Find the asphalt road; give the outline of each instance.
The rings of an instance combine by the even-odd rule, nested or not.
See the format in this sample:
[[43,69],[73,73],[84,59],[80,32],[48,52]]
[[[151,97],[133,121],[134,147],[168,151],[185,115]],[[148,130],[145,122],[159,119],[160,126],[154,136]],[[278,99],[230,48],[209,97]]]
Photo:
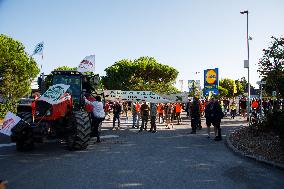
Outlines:
[[[98,144],[94,144],[94,139],[86,151],[81,151],[71,152],[66,150],[64,145],[57,142],[53,142],[37,145],[33,152],[21,153],[16,151],[14,146],[0,148],[0,179],[6,179],[9,181],[8,188],[69,188],[73,189],[84,188],[158,188],[164,189],[183,188],[204,188],[217,189],[228,188],[232,189],[255,188],[259,189],[266,188],[283,188],[284,184],[284,171],[235,155],[232,151],[225,146],[224,141],[217,142],[206,137],[206,129],[203,129],[195,135],[189,134],[190,130],[189,121],[185,120],[182,125],[174,125],[174,129],[167,129],[162,125],[158,125],[158,131],[156,134],[147,132],[137,133],[138,129],[129,129],[127,124],[123,123],[121,131],[110,131],[111,124],[107,122],[103,124],[103,130],[102,135],[118,135],[118,138],[113,138],[103,139],[102,143]],[[245,124],[243,120],[239,118],[235,120],[225,119],[222,124],[222,130],[225,138],[226,133]],[[0,138],[2,143],[6,141],[1,135]]]

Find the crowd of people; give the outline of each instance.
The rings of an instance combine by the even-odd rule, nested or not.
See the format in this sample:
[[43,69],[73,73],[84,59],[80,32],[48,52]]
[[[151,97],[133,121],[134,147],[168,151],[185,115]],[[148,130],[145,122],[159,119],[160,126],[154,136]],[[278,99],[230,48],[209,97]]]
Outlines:
[[[126,102],[115,101],[111,102],[107,101],[103,107],[100,97],[96,97],[96,102],[91,102],[85,99],[86,103],[94,106],[93,113],[94,125],[95,129],[93,135],[98,137],[98,141],[100,141],[98,127],[104,119],[111,120],[111,111],[112,113],[112,130],[116,129],[120,129],[121,121],[121,115],[124,115],[126,122],[129,122],[129,116],[132,115],[132,128],[138,128],[138,132],[147,131],[149,120],[150,122],[150,128],[148,132],[157,133],[157,123],[164,124],[166,129],[174,128],[174,123],[178,125],[182,123],[181,115],[182,111],[186,111],[187,118],[191,118],[191,127],[192,129],[191,134],[196,134],[197,130],[202,128],[201,123],[201,117],[205,116],[208,138],[210,138],[210,127],[214,126],[214,140],[218,141],[222,139],[220,123],[221,125],[221,119],[230,115],[233,120],[237,114],[246,118],[248,110],[248,103],[246,98],[242,98],[237,101],[234,99],[229,100],[227,99],[216,99],[213,95],[210,100],[194,98],[187,103],[159,103],[137,102]],[[261,101],[258,99],[252,99],[250,104],[252,111],[261,111],[261,105],[264,112],[268,112],[276,108],[283,109],[283,100],[272,101],[267,99]]]
[[191,134],[196,134],[196,130],[202,128],[201,123],[201,117],[205,115],[208,134],[208,137],[210,137],[210,126],[213,125],[215,133],[215,140],[221,140],[221,131],[220,124],[223,113],[219,101],[213,99],[212,97],[210,101],[202,100],[197,99],[199,98],[193,98],[193,100],[185,104],[177,102],[178,103],[167,103],[127,102],[123,102],[115,101],[111,103],[107,101],[105,104],[105,109],[106,119],[109,120],[111,119],[110,113],[112,109],[113,121],[112,130],[115,129],[117,130],[120,129],[121,119],[121,115],[124,114],[126,121],[131,120],[128,118],[130,110],[132,117],[132,128],[137,128],[141,132],[147,130],[148,123],[150,120],[150,129],[147,131],[153,133],[157,132],[157,128],[156,123],[165,124],[165,129],[170,129],[174,127],[174,124],[180,125],[182,123],[181,114],[184,110],[187,114],[187,118],[191,118],[191,126],[192,130]]

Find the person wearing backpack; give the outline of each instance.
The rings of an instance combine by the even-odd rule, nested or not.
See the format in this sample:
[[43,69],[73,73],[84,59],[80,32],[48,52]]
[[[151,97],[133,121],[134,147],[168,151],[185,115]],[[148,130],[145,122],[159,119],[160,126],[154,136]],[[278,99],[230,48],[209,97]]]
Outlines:
[[208,138],[210,138],[210,129],[211,123],[214,127],[214,131],[215,135],[214,141],[218,141],[222,140],[221,130],[220,126],[221,120],[222,119],[224,115],[222,111],[222,109],[218,101],[212,96],[209,103],[207,105],[205,109],[205,114],[207,129],[208,134]]

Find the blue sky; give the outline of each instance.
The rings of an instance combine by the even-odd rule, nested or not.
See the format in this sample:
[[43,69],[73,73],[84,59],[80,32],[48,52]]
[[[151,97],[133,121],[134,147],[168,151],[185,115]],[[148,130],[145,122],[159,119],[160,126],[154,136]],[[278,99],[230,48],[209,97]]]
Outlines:
[[[92,54],[96,54],[96,72],[103,76],[105,68],[124,58],[135,59],[144,56],[152,56],[161,63],[175,67],[179,72],[178,80],[184,80],[184,90],[186,90],[188,79],[199,79],[203,82],[203,70],[218,67],[220,72],[220,78],[227,78],[238,79],[244,76],[247,77],[247,70],[243,68],[243,60],[247,58],[246,37],[246,17],[238,12],[249,9],[249,34],[253,39],[250,43],[250,75],[251,83],[255,86],[259,78],[257,74],[257,63],[262,54],[262,49],[268,47],[272,35],[278,37],[283,36],[284,30],[283,20],[284,16],[284,0],[278,0],[141,0],[48,0],[0,0],[0,32],[20,41],[25,45],[27,53],[31,54],[36,44],[41,41],[45,41],[44,58],[43,62],[37,55],[35,58],[39,65],[43,64],[43,72],[48,73],[56,67],[66,65],[72,67],[77,66],[84,57]],[[196,76],[193,72],[202,72]]]

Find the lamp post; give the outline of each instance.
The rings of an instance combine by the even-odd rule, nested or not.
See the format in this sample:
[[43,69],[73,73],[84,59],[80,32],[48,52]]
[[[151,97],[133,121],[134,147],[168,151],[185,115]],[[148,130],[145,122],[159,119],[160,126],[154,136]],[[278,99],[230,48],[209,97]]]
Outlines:
[[245,68],[247,68],[248,70],[248,111],[247,115],[249,123],[250,125],[250,109],[251,111],[250,104],[250,86],[249,73],[249,42],[248,27],[248,10],[240,12],[242,14],[246,14],[247,16],[247,52],[248,50],[247,55],[248,55],[247,60],[243,61],[245,62]]

